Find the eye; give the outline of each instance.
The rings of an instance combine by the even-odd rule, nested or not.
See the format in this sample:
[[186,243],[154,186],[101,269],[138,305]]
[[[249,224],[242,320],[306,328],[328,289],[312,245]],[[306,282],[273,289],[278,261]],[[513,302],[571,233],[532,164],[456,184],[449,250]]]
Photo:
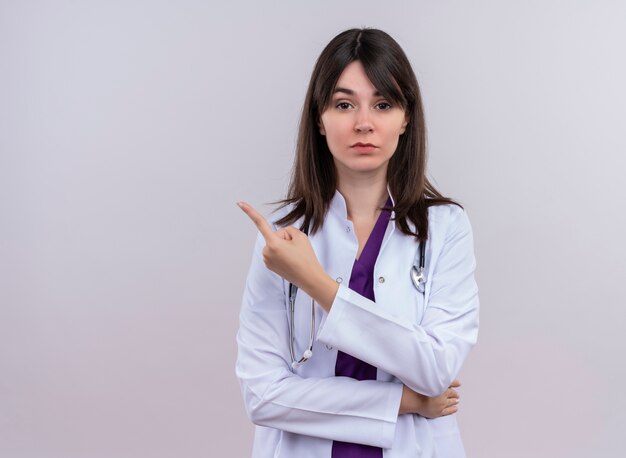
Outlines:
[[346,102],[339,102],[336,104],[336,108],[337,108],[340,110],[347,110],[353,106],[350,103]]
[[384,111],[386,111],[392,108],[391,104],[390,104],[387,102],[380,102],[375,105],[375,107],[378,109]]

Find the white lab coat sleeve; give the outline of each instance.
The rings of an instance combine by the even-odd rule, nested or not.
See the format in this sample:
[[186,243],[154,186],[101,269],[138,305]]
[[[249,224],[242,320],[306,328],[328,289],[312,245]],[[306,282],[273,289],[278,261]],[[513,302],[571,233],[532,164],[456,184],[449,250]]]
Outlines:
[[[247,412],[253,423],[299,434],[388,448],[393,442],[403,385],[396,383],[376,381],[360,381],[346,377],[304,378],[292,372],[289,350],[288,316],[282,279],[265,267],[262,260],[263,238],[259,235],[256,243],[252,262],[246,284],[240,315],[240,327],[237,335],[238,351],[236,371],[242,390]],[[314,364],[315,357],[305,364]]]
[[[384,303],[376,303],[341,285],[324,323],[318,333],[318,340],[363,360],[395,376],[411,389],[428,396],[437,396],[446,390],[457,375],[468,353],[476,342],[478,330],[478,289],[474,278],[475,262],[471,227],[465,212],[458,208],[455,215],[452,211],[439,254],[430,261],[435,263],[431,272],[430,294],[420,323],[413,322],[406,318],[397,316],[386,309]],[[393,300],[403,300],[400,296]]]

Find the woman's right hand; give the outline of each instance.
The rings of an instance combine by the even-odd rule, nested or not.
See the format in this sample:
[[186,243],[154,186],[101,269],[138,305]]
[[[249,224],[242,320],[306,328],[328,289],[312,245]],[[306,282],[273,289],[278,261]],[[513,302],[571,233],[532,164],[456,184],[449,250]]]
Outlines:
[[296,228],[291,226],[274,231],[272,227],[263,216],[250,205],[244,202],[238,202],[238,205],[254,223],[266,241],[266,245],[263,249],[263,257],[266,267],[291,283],[297,286],[305,292],[327,311],[330,310],[339,286],[337,282],[328,275],[318,260],[307,235]]
[[454,389],[460,386],[460,380],[454,380],[446,391],[437,397],[429,397],[415,392],[403,385],[403,391],[400,405],[399,414],[404,414],[411,413],[418,414],[427,418],[435,418],[455,413],[458,411],[459,393]]

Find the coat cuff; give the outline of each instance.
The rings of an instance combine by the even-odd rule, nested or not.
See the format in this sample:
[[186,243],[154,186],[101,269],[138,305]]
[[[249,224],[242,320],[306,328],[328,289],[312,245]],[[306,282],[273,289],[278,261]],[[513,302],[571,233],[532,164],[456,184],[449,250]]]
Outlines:
[[343,319],[346,312],[346,303],[349,299],[351,290],[344,285],[340,284],[329,312],[323,317],[318,328],[317,339],[323,343],[331,345],[334,339],[331,337],[339,332],[339,327]]

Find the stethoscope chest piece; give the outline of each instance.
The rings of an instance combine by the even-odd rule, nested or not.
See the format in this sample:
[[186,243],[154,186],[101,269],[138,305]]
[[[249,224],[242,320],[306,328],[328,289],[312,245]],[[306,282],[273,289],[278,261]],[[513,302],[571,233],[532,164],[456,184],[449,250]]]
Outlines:
[[423,273],[424,269],[423,267],[417,268],[416,266],[412,266],[410,274],[411,274],[411,279],[415,288],[419,290],[423,290],[423,285],[425,281]]
[[[425,284],[425,278],[424,274],[425,268],[425,243],[421,242],[419,247],[418,254],[416,257],[416,261],[412,267],[410,271],[411,280],[415,288],[420,292],[424,292]],[[419,257],[419,263],[418,260]]]

